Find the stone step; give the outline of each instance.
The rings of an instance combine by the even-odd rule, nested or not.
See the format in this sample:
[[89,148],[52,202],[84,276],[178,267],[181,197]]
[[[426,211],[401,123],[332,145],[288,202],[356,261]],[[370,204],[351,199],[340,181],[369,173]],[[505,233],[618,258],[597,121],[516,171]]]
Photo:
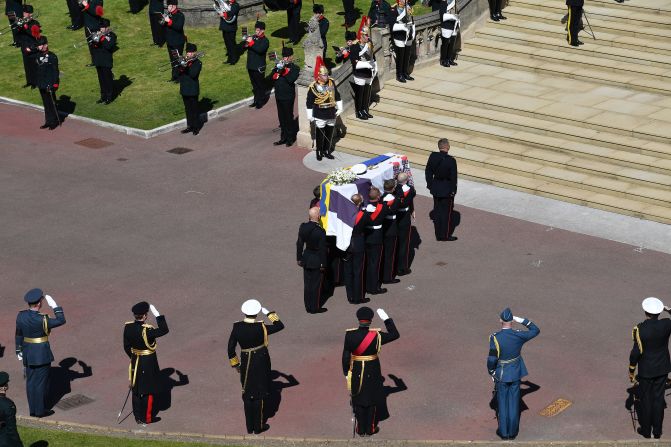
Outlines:
[[[481,182],[531,193],[542,196],[641,218],[671,224],[671,208],[644,203],[630,199],[603,194],[533,178],[523,176],[486,167],[471,164],[460,159],[459,168],[461,178],[466,178]],[[371,156],[390,151],[390,147],[373,143],[362,144],[362,141],[352,138],[346,138],[338,142],[336,149],[348,153],[365,156]],[[408,157],[415,169],[422,169],[425,165],[429,154],[421,154],[409,153]]]
[[618,9],[630,12],[644,12],[652,14],[671,14],[671,2],[667,1],[653,0],[638,0],[632,3],[628,1],[623,3],[616,3],[612,0],[591,0],[590,3],[592,5],[609,8]]

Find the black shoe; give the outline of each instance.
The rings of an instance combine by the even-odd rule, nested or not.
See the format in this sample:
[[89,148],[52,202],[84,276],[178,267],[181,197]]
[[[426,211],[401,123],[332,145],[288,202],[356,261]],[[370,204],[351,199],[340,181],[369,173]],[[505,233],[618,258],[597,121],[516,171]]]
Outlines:
[[286,147],[290,147],[294,145],[296,141],[295,139],[289,139],[291,140],[287,140],[286,145]]
[[199,134],[200,130],[200,128],[194,128],[192,131],[193,135],[195,136]]
[[400,75],[397,75],[396,80],[399,82],[404,83],[406,82],[405,78]]
[[105,99],[104,102],[105,105],[108,105],[114,101],[111,99]]
[[387,289],[385,288],[380,288],[376,290],[368,292],[370,294],[374,295],[383,294],[387,292]]
[[362,111],[369,119],[374,117],[370,114],[368,110],[364,110]]
[[397,275],[398,276],[404,276],[410,274],[412,272],[411,269],[406,269],[408,270],[398,272]]
[[263,104],[257,103],[255,106],[256,109],[261,109],[263,106]]
[[96,103],[97,104],[101,104],[105,102],[105,100],[101,98],[97,100]]
[[142,427],[147,427],[147,423],[145,423],[145,422],[138,419],[136,419],[136,423]]
[[264,432],[268,430],[271,427],[267,424],[263,424],[263,425],[260,430],[256,431],[254,431],[254,434],[259,434]]
[[569,44],[574,47],[578,47],[580,45],[577,43],[572,43],[574,44]]
[[498,15],[498,19],[501,20],[507,20],[507,18],[500,13]]
[[361,111],[356,112],[356,118],[363,120],[367,120],[368,119],[367,115],[366,115]]
[[448,67],[448,69],[450,65],[449,62],[444,61],[440,61],[440,65],[444,67]]
[[277,146],[288,143],[286,142],[288,141],[284,138],[281,138],[281,139],[273,143],[274,146]]
[[407,74],[403,74],[404,78],[408,81],[414,81],[414,78],[411,76]]
[[580,45],[584,45],[584,42],[580,41],[577,41],[577,44]]
[[41,127],[40,125],[40,129],[45,129],[51,126],[49,125],[51,124],[44,123]]
[[454,60],[450,60],[448,61],[449,65],[453,66],[457,66],[458,65]]
[[52,410],[46,410],[43,414],[39,415],[37,415],[34,417],[41,418],[42,418],[50,416],[54,414],[55,412]]
[[447,241],[454,241],[458,240],[458,238],[453,236],[449,236],[444,240]]
[[31,85],[27,83],[28,84],[25,84],[21,87],[24,88],[31,87]]
[[492,15],[490,15],[490,19],[493,21],[498,22],[499,20],[500,19],[496,16]]
[[328,153],[323,155],[325,156],[324,157],[328,158],[326,159],[330,159],[333,160],[334,158],[334,156],[332,154]]
[[395,284],[400,282],[400,279],[395,278],[387,281],[382,281],[383,284]]
[[319,161],[323,160],[322,159],[322,155],[319,153],[317,153],[316,158]]
[[251,108],[256,107],[257,105],[256,101],[254,101],[248,106]]
[[182,134],[186,134],[192,132],[194,128],[188,127],[182,130],[181,131]]
[[651,438],[650,433],[645,434],[640,426],[638,429],[637,427],[637,433],[644,437],[644,438],[649,439]]

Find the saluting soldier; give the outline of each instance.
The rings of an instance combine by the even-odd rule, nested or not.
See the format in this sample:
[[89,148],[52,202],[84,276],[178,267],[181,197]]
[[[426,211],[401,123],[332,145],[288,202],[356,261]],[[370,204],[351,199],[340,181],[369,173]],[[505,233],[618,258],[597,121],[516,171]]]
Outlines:
[[259,109],[263,107],[267,101],[267,91],[265,83],[266,56],[269,46],[269,41],[265,34],[265,23],[258,20],[255,24],[255,35],[246,37],[248,38],[243,42],[243,49],[248,51],[246,68],[247,68],[252,88],[254,99],[250,106]]
[[[154,417],[156,413],[154,406],[154,397],[162,391],[160,381],[160,368],[158,364],[156,352],[157,346],[157,338],[166,335],[169,331],[167,323],[164,316],[160,315],[155,306],[143,301],[134,305],[131,310],[134,316],[134,321],[125,322],[123,337],[124,350],[130,359],[129,372],[129,385],[133,393],[132,403],[134,416],[137,423],[142,426],[154,422]],[[156,328],[146,322],[149,310],[154,315],[158,327]]]
[[[498,410],[498,424],[497,435],[505,440],[514,440],[519,431],[520,401],[520,380],[528,374],[525,364],[521,356],[521,350],[524,344],[538,335],[540,330],[534,323],[525,318],[515,317],[510,309],[506,308],[500,313],[501,330],[490,335],[489,340],[489,352],[487,360],[487,368],[489,373],[496,385],[496,391]],[[512,320],[526,326],[528,331],[512,330]]]
[[185,17],[178,7],[178,0],[167,0],[167,14],[163,15],[161,23],[165,30],[165,35],[169,57],[172,65],[172,74],[171,81],[178,82],[179,71],[176,63],[179,57],[183,55],[186,38],[184,32]]
[[200,118],[198,107],[199,85],[199,77],[202,67],[202,63],[198,58],[196,53],[197,49],[196,45],[192,43],[187,43],[185,56],[178,65],[180,92],[184,102],[187,125],[187,127],[180,132],[184,134],[191,132],[195,135],[198,135],[202,125]]
[[9,386],[9,374],[1,370],[0,375],[0,446],[7,447],[23,447],[23,444],[17,430],[16,421],[16,407],[13,401],[6,396]]
[[322,58],[326,60],[327,44],[327,33],[329,29],[330,23],[324,15],[324,6],[320,4],[313,4],[313,14],[316,18],[318,23],[320,35],[323,45],[323,49]]
[[356,42],[350,47],[351,51],[350,61],[351,61],[353,70],[352,75],[353,82],[351,83],[355,94],[355,109],[357,118],[364,120],[374,117],[369,112],[369,108],[372,89],[372,84],[377,73],[377,64],[375,58],[373,45],[370,39],[368,24],[368,18],[363,16],[358,34],[358,43]]
[[[23,298],[28,305],[28,309],[19,312],[16,321],[16,353],[18,360],[23,362],[26,378],[27,395],[30,415],[41,418],[52,415],[53,411],[45,407],[49,383],[49,373],[54,357],[50,347],[49,336],[52,329],[64,325],[66,321],[62,307],[58,306],[54,299],[50,295],[45,295],[41,289],[36,288],[29,290]],[[54,313],[54,318],[50,318],[47,314],[40,313],[45,300]]]
[[392,9],[390,29],[392,36],[396,62],[396,80],[403,83],[407,81],[412,81],[415,79],[409,75],[410,58],[415,37],[415,25],[412,16],[413,12],[411,6],[407,4],[406,0],[397,0],[396,7]]
[[41,35],[41,30],[40,23],[32,17],[34,10],[32,5],[26,4],[23,7],[23,15],[24,21],[23,26],[19,27],[17,36],[19,45],[22,53],[24,69],[26,79],[26,83],[23,87],[29,87],[33,88],[37,87],[37,58],[39,54],[38,46],[37,42]]
[[443,138],[438,141],[439,151],[431,153],[427,162],[425,170],[425,175],[427,186],[433,197],[434,207],[431,216],[433,220],[436,240],[441,241],[456,241],[458,238],[453,236],[454,227],[453,216],[454,198],[457,192],[457,163],[453,156],[449,156],[450,144],[447,138]]
[[282,46],[282,58],[273,69],[272,78],[274,82],[275,96],[278,116],[281,133],[280,140],[273,143],[276,146],[284,144],[289,147],[295,143],[297,130],[296,129],[294,115],[294,105],[296,93],[295,83],[299,76],[301,70],[293,62],[293,49],[288,47]]
[[369,218],[369,214],[363,210],[363,197],[359,194],[353,194],[351,200],[357,208],[349,246],[346,251],[344,262],[344,280],[348,302],[355,304],[363,303],[369,301],[365,296],[365,281],[364,274],[366,245],[365,247],[365,228],[370,225]]
[[[640,426],[638,433],[646,438],[653,437],[658,440],[662,434],[665,403],[665,387],[668,374],[671,370],[671,364],[668,346],[671,333],[671,320],[667,318],[658,319],[663,309],[671,314],[671,308],[664,306],[661,300],[654,297],[650,297],[643,300],[642,305],[647,320],[636,325],[632,330],[633,347],[630,353],[629,370],[629,378],[632,383],[638,381],[638,391],[640,402],[640,408],[638,414],[638,419]],[[635,373],[638,366],[638,374]]]
[[[91,34],[99,31],[101,24],[101,20],[104,13],[103,0],[83,0],[81,4],[85,36],[88,41]],[[93,67],[93,52],[91,47],[89,45],[89,49],[92,63],[87,65]]]
[[308,213],[309,221],[301,224],[299,228],[296,249],[297,264],[304,269],[304,302],[305,308],[308,313],[318,313],[321,308],[321,297],[324,286],[324,275],[327,264],[327,259],[326,236],[324,229],[319,225],[319,208],[310,208]]
[[[252,299],[244,302],[240,308],[245,317],[242,321],[235,322],[228,341],[228,355],[231,366],[236,369],[240,377],[247,432],[258,434],[268,429],[263,412],[264,402],[269,396],[271,389],[271,361],[268,349],[268,335],[276,333],[284,329],[284,325],[275,311],[270,311],[262,306],[259,301]],[[272,324],[267,326],[263,321],[257,321],[256,318],[259,312],[263,312]],[[236,352],[236,346],[240,344],[240,358]]]
[[287,19],[288,27],[289,39],[288,43],[295,44],[299,43],[300,37],[300,17],[302,6],[302,0],[289,0],[287,8]]
[[100,88],[100,99],[96,101],[99,104],[110,104],[114,98],[114,92],[113,83],[114,77],[112,72],[113,64],[113,53],[116,49],[117,37],[115,33],[110,29],[110,20],[102,18],[99,33],[93,35],[89,43],[92,48],[92,52],[93,62],[97,71]]
[[149,0],[148,12],[149,20],[152,37],[153,45],[161,47],[166,43],[165,30],[161,23],[164,10],[164,0]]
[[226,64],[235,65],[239,58],[237,51],[237,46],[236,39],[238,15],[240,10],[240,4],[235,0],[223,0],[219,3],[224,10],[220,15],[220,21],[219,28],[222,32],[222,36],[225,44],[227,58],[225,62]]
[[329,75],[328,70],[324,64],[321,56],[317,56],[314,75],[315,80],[309,86],[306,101],[306,111],[307,117],[310,122],[315,121],[316,153],[317,160],[322,160],[322,156],[330,159],[334,159],[332,154],[333,148],[333,136],[335,127],[336,119],[342,112],[343,108],[342,101],[334,80]]
[[48,40],[46,36],[41,36],[38,40],[38,53],[36,62],[37,70],[37,86],[39,89],[43,104],[45,115],[45,123],[39,128],[53,130],[60,125],[60,119],[56,101],[56,92],[60,85],[60,75],[58,63],[58,59],[55,53],[49,51],[48,44]]
[[374,313],[370,307],[362,307],[357,310],[356,314],[359,324],[358,328],[350,329],[346,332],[342,357],[342,366],[351,398],[351,402],[356,420],[356,432],[361,436],[370,436],[379,432],[377,407],[383,403],[385,398],[382,373],[379,358],[381,346],[400,338],[399,333],[393,321],[383,309],[377,309],[378,316],[384,321],[387,332],[383,332],[379,329],[370,328]]
[[410,248],[412,225],[412,220],[414,217],[414,198],[416,195],[416,191],[414,187],[408,184],[408,174],[401,172],[397,177],[396,195],[400,201],[397,213],[398,239],[398,250],[397,275],[402,276],[411,273],[409,256],[410,254]]

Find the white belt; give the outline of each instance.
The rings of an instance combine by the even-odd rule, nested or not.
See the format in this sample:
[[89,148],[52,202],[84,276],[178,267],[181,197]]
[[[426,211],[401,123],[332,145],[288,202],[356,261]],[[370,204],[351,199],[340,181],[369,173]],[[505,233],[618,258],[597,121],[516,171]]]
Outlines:
[[371,229],[375,229],[373,230],[380,229],[382,228],[382,225],[377,225],[373,226],[368,226],[365,228]]
[[409,211],[409,207],[404,207],[406,208],[402,208],[397,211],[401,211],[404,212]]
[[396,219],[396,215],[394,214],[395,215],[391,215],[385,216],[385,218],[391,220]]

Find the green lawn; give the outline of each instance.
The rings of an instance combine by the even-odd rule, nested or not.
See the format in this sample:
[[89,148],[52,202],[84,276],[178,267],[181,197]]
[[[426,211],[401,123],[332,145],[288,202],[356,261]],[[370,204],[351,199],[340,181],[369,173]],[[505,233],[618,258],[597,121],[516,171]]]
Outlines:
[[195,447],[201,447],[212,446],[212,444],[196,443],[190,443],[171,441],[160,441],[140,439],[136,440],[132,439],[65,432],[56,430],[47,430],[25,427],[19,427],[19,432],[25,447],[176,447],[180,446]]
[[[62,74],[58,95],[61,99],[59,108],[81,115],[143,129],[149,129],[183,118],[184,112],[178,85],[167,81],[170,76],[168,72],[159,72],[158,66],[168,61],[167,50],[150,46],[151,38],[146,8],[137,15],[128,14],[128,2],[124,0],[105,0],[105,17],[111,20],[112,26],[118,37],[118,50],[114,56],[115,62],[114,73],[117,80],[128,80],[121,96],[109,105],[98,105],[99,89],[95,68],[84,67],[90,60],[88,49],[80,46],[84,39],[83,30],[73,31],[64,29],[70,24],[65,0],[32,0],[44,33],[48,37],[50,49],[58,55]],[[201,76],[201,103],[204,109],[217,108],[250,96],[251,90],[245,65],[246,55],[234,66],[223,64],[225,49],[220,31],[215,27],[185,29],[189,41],[196,43],[200,51],[206,51]],[[20,50],[10,46],[11,35],[0,35],[0,57],[3,67],[0,73],[0,95],[41,105],[39,91],[21,88],[25,81]],[[325,14],[332,24],[328,34],[329,45],[344,45],[344,31],[342,13],[341,0],[324,0]],[[286,38],[286,11],[271,12],[263,19],[267,26],[267,34],[271,41],[270,50],[281,50],[281,40]],[[311,2],[304,2],[301,20],[306,21],[312,16]],[[371,0],[356,0],[356,7],[366,14]],[[298,44],[295,50],[296,58],[303,60],[302,44]],[[416,15],[426,12],[429,8],[415,7]],[[329,47],[329,54],[332,58],[333,49]],[[4,11],[4,0],[0,4]]]

